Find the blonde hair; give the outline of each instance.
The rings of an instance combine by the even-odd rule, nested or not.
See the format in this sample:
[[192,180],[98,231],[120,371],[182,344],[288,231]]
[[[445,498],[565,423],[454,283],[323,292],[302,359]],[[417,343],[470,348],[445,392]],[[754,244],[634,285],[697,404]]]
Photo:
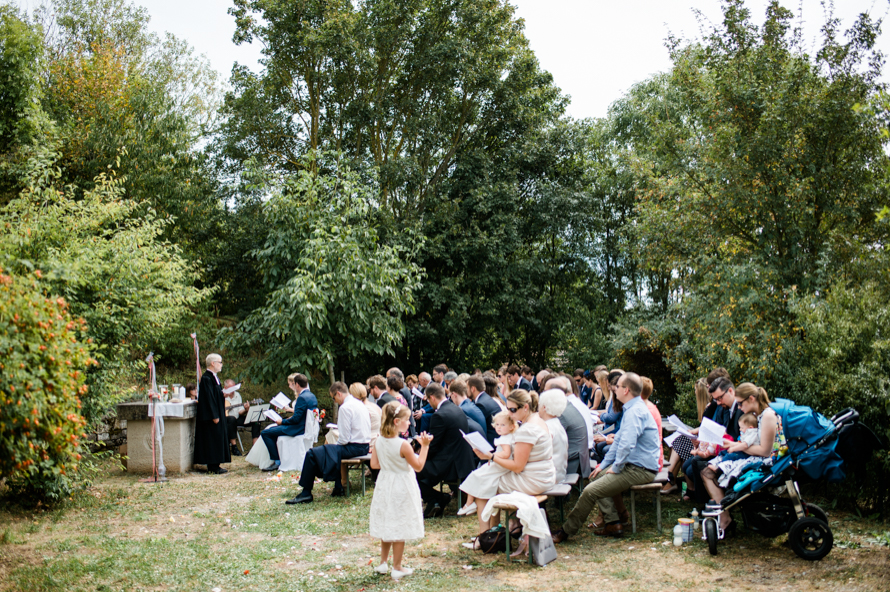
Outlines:
[[770,407],[770,400],[765,389],[757,386],[750,382],[746,382],[739,385],[735,390],[735,396],[738,401],[743,401],[753,396],[757,402],[759,414],[761,413]]
[[739,425],[745,425],[752,428],[757,427],[758,423],[757,416],[753,413],[749,412],[740,416],[739,421]]
[[507,396],[508,401],[513,401],[521,406],[528,405],[530,413],[536,413],[538,410],[538,394],[533,391],[529,392],[522,389],[515,389]]
[[654,389],[654,386],[651,380],[647,377],[640,377],[640,381],[642,385],[640,396],[643,400],[648,400],[650,397]]
[[696,400],[698,419],[700,423],[705,409],[707,407],[711,400],[708,389],[708,384],[706,378],[702,377],[695,383],[694,390]]
[[355,398],[360,401],[364,401],[368,398],[366,386],[359,382],[353,382],[349,387],[349,393]]
[[496,421],[500,419],[512,425],[514,431],[516,428],[516,421],[508,411],[504,410],[499,412],[492,417],[492,426],[494,426]]
[[387,438],[391,438],[397,436],[398,432],[394,422],[397,419],[409,418],[410,413],[409,409],[397,401],[391,401],[382,407],[382,416],[380,432],[381,436]]

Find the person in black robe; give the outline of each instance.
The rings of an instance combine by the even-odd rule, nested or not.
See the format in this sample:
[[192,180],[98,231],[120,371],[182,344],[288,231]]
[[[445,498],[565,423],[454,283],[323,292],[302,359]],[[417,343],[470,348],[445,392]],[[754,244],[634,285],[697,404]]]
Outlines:
[[199,385],[195,434],[194,463],[206,465],[208,473],[221,474],[229,472],[219,464],[232,462],[227,429],[225,406],[225,399],[218,375],[222,367],[222,358],[217,354],[209,354],[206,359],[207,369],[201,378]]

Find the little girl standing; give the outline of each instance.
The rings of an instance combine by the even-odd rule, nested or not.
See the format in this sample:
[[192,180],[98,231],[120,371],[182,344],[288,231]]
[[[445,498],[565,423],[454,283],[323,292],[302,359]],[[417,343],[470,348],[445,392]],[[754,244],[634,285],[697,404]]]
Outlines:
[[[475,498],[490,499],[496,495],[500,476],[509,471],[492,461],[473,471],[460,486],[461,490],[467,493],[467,503],[458,511],[458,515],[475,515],[476,511]],[[494,455],[504,459],[512,458],[514,439],[513,434],[517,426],[511,414],[507,410],[494,415],[492,423],[499,437],[493,441],[497,449]]]
[[380,469],[375,486],[370,512],[370,535],[381,540],[381,563],[373,569],[384,575],[388,570],[387,564],[390,548],[393,552],[392,578],[397,581],[414,570],[401,565],[406,540],[422,539],[424,535],[423,513],[420,493],[414,472],[419,472],[423,469],[428,453],[428,446],[433,437],[424,432],[415,439],[421,444],[420,455],[415,454],[410,444],[397,435],[407,430],[410,423],[410,410],[395,400],[383,406],[380,435],[375,442],[370,462],[373,469]]

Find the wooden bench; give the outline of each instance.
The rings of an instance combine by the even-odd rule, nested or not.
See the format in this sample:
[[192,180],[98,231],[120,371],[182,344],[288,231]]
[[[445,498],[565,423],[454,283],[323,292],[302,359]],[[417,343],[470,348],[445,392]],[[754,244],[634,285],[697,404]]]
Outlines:
[[635,492],[650,492],[654,493],[656,510],[657,528],[660,535],[662,532],[661,498],[660,491],[664,484],[668,482],[668,474],[667,470],[661,470],[654,478],[652,483],[634,486],[630,487],[630,497],[631,505],[630,510],[632,526],[632,532],[636,533]]
[[571,493],[572,485],[566,482],[564,482],[556,485],[548,491],[543,494],[549,498],[555,498],[560,514],[560,522],[564,522],[564,501]]
[[[498,510],[506,511],[507,515],[505,522],[507,530],[506,543],[506,555],[509,562],[514,560],[510,557],[511,536],[509,529],[510,518],[515,515],[518,509],[516,506],[503,502],[495,501],[492,507]],[[539,507],[544,504],[549,499],[547,494],[540,495],[534,496]],[[529,554],[529,563],[532,563],[531,554]]]
[[371,454],[367,454],[365,455],[341,460],[341,466],[345,466],[347,470],[347,475],[346,488],[347,496],[350,495],[350,486],[349,471],[353,469],[357,468],[361,471],[362,495],[364,496],[366,492],[366,479],[364,465],[366,464],[370,467]]

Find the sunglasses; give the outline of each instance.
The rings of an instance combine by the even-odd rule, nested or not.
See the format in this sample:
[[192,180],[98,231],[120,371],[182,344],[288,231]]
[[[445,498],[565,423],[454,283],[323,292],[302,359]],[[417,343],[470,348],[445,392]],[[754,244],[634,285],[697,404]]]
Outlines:
[[520,408],[507,407],[507,411],[511,413],[516,413],[519,409]]

